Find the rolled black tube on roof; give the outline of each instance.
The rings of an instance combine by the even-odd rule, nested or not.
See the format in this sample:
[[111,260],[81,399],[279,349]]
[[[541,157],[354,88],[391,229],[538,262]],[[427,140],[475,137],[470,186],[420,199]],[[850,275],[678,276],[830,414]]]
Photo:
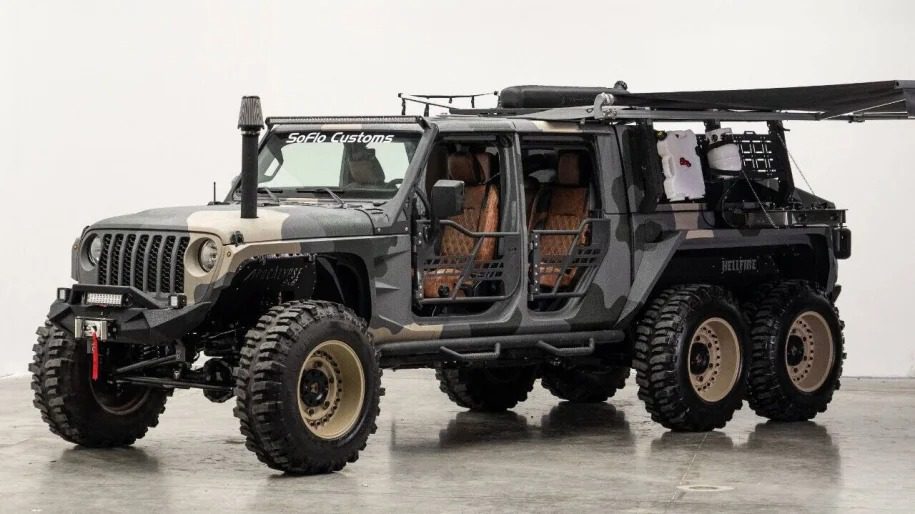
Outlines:
[[547,86],[514,86],[503,89],[500,95],[499,107],[506,109],[544,109],[592,105],[596,96],[602,93],[614,94],[614,105],[647,108],[657,110],[795,112],[815,114],[818,120],[847,115],[854,115],[869,118],[902,118],[915,117],[915,81],[892,80],[875,82],[813,86],[755,89],[638,93],[614,88]]

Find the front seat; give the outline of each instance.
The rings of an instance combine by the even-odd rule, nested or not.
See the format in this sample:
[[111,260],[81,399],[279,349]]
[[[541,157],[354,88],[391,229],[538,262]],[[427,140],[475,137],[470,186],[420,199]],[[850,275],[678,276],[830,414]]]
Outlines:
[[[588,157],[583,152],[575,151],[559,152],[558,158],[556,183],[543,188],[535,201],[530,221],[530,229],[557,230],[576,230],[587,217],[590,189],[587,184],[587,177],[583,170],[583,163],[587,162]],[[541,262],[537,264],[539,273],[539,284],[544,288],[553,288],[559,280],[560,287],[566,287],[572,284],[578,268],[571,267],[563,273],[561,269],[562,259],[571,252],[575,235],[543,235],[540,239]],[[587,245],[587,227],[578,241],[578,245]]]
[[350,179],[349,184],[360,186],[383,186],[385,183],[385,175],[382,167],[375,154],[374,149],[368,148],[364,146],[355,146],[351,149],[348,162],[349,166]]
[[[497,231],[499,223],[499,190],[497,184],[490,184],[493,160],[492,155],[484,152],[474,153],[454,153],[447,156],[447,172],[450,179],[465,182],[463,212],[448,219],[471,231],[476,232],[490,232]],[[470,280],[457,284],[462,272],[460,258],[469,258],[478,239],[463,234],[454,228],[445,226],[441,234],[439,256],[442,260],[443,267],[426,273],[423,278],[423,295],[427,298],[438,298],[449,297],[457,286],[461,288],[457,296],[465,296],[475,284]],[[492,237],[484,238],[477,254],[473,257],[475,265],[495,259],[496,239]]]

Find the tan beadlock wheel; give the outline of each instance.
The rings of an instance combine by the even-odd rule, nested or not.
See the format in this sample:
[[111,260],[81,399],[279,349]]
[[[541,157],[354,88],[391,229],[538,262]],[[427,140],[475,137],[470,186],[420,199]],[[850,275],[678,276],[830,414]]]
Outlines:
[[689,377],[692,388],[703,401],[714,403],[722,400],[732,391],[741,372],[742,360],[739,340],[733,327],[725,319],[715,317],[705,320],[695,331],[690,341],[688,356]]
[[304,423],[313,434],[320,438],[329,440],[338,438],[348,433],[355,425],[361,412],[365,394],[365,379],[362,364],[354,351],[350,346],[339,340],[328,340],[315,347],[304,360],[298,379],[298,407]]
[[785,349],[785,365],[787,369],[788,375],[795,387],[801,391],[808,393],[816,391],[826,382],[832,369],[835,358],[832,331],[823,316],[813,311],[807,311],[800,314],[793,322],[788,334]]

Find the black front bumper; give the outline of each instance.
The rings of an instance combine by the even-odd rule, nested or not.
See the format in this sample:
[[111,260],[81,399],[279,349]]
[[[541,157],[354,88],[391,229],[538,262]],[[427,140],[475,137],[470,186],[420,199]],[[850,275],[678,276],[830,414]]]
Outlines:
[[[57,300],[51,305],[48,316],[49,320],[63,330],[77,338],[83,334],[74,334],[76,318],[109,320],[109,341],[142,344],[167,344],[179,339],[194,329],[204,320],[212,305],[212,302],[202,302],[176,309],[164,307],[142,292],[134,288],[124,286],[74,285],[67,301]],[[124,306],[120,307],[93,305],[88,305],[83,302],[86,292],[121,294],[125,297]]]

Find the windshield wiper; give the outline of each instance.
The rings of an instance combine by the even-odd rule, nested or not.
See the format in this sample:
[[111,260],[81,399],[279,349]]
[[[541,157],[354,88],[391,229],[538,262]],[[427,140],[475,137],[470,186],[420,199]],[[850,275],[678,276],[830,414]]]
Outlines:
[[268,195],[272,201],[278,205],[280,205],[280,199],[268,188],[263,187],[259,187],[257,190],[258,195],[259,194],[264,193]]
[[[273,203],[280,205],[280,198],[275,195],[270,189],[262,187],[258,187],[257,192],[258,196],[264,194],[268,196]],[[240,188],[236,188],[232,193],[232,197],[233,201],[239,201],[241,197],[241,193]]]
[[319,188],[314,188],[313,192],[323,192],[327,193],[330,197],[338,203],[340,208],[346,208],[347,206],[346,202],[331,189],[327,187],[317,187]]

